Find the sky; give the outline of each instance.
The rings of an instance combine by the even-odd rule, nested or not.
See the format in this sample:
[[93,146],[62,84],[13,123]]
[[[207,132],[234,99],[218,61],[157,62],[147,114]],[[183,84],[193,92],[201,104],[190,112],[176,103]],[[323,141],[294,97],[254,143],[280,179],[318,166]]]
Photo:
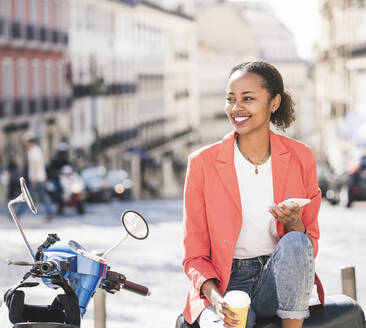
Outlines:
[[[293,33],[299,56],[304,59],[312,59],[312,50],[314,43],[319,36],[320,24],[320,15],[318,6],[319,0],[260,0],[270,5],[273,9],[276,15],[289,29]],[[240,0],[231,0],[234,1],[242,1]]]

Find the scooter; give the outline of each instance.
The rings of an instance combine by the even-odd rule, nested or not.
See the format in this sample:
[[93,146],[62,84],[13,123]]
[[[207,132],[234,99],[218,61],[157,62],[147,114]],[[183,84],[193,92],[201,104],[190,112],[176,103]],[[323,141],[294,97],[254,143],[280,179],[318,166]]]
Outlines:
[[[64,207],[74,207],[77,213],[81,215],[85,213],[85,186],[83,181],[79,174],[73,169],[71,165],[65,165],[58,171],[58,181],[53,180],[49,180],[46,185],[47,190],[53,200],[58,203],[58,213],[62,214]],[[60,188],[62,190],[61,195],[57,195]],[[61,185],[57,189],[57,184]]]
[[[87,309],[88,304],[98,288],[102,289],[112,294],[123,289],[145,296],[151,295],[148,288],[130,281],[122,274],[111,270],[107,263],[107,256],[129,236],[139,240],[145,239],[149,233],[148,224],[142,215],[134,211],[126,211],[121,216],[121,221],[126,231],[125,235],[100,256],[90,253],[77,242],[72,240],[63,241],[55,234],[49,234],[47,238],[38,248],[36,253],[34,253],[25,235],[18,219],[13,209],[13,204],[26,202],[33,214],[37,214],[37,209],[29,192],[24,178],[20,178],[21,195],[8,203],[8,207],[15,224],[22,236],[32,261],[9,261],[8,264],[26,266],[30,266],[30,270],[25,274],[20,283],[8,290],[4,296],[4,301],[0,310],[0,328],[79,328],[82,319]],[[29,277],[41,279],[46,286],[53,289],[62,289],[64,293],[57,295],[51,305],[43,306],[24,304],[25,290],[38,286],[39,282],[26,282]]]

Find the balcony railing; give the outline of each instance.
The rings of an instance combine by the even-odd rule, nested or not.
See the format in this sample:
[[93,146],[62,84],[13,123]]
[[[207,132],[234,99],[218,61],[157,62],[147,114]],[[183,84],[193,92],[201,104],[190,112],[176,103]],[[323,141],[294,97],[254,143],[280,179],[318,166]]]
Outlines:
[[30,99],[29,104],[29,113],[32,114],[33,114],[40,111],[40,102],[38,98],[32,98],[34,99]]
[[71,97],[66,97],[59,96],[57,97],[52,97],[30,98],[5,99],[0,100],[0,118],[7,118],[18,117],[24,115],[34,114],[39,113],[46,113],[58,111],[64,109],[69,109],[71,106]]
[[47,40],[47,32],[46,28],[42,27],[40,29],[40,41],[42,42],[46,42]]
[[12,37],[16,39],[20,39],[22,35],[21,34],[21,23],[17,22],[13,22],[12,25]]
[[39,27],[29,24],[27,26],[27,32],[26,36],[27,40],[32,41],[40,40],[39,31]]
[[2,101],[0,101],[0,118],[3,118],[4,116],[4,102]]
[[68,45],[68,35],[66,32],[58,30],[50,29],[43,26],[39,26],[32,24],[25,24],[21,22],[15,21],[11,22],[4,18],[0,16],[0,38],[10,38],[10,40],[17,40],[38,41],[42,43]]
[[[100,137],[99,141],[103,148],[104,149],[108,149],[106,148],[112,147],[121,143],[124,142],[131,140],[137,137],[138,135],[138,129],[136,128],[129,128],[131,129],[126,129],[109,135],[105,135]],[[96,143],[92,143],[92,148],[96,149]]]
[[133,83],[113,83],[115,84],[104,85],[100,90],[94,91],[94,90],[91,84],[84,84],[86,85],[77,84],[73,85],[73,92],[74,98],[80,98],[88,96],[99,95],[116,95],[125,94],[136,93],[137,89],[137,85]]
[[19,116],[28,112],[28,109],[29,103],[28,99],[24,98],[20,99],[16,99],[14,103],[14,116]]
[[4,100],[0,100],[1,105],[0,106],[0,112],[1,118],[8,117],[10,116],[13,111],[14,104],[13,100],[7,99],[2,99]]
[[9,32],[11,32],[8,20],[2,17],[0,17],[0,38],[9,37],[11,33]]
[[168,136],[157,136],[156,138],[152,139],[148,139],[144,140],[144,142],[141,146],[141,148],[145,151],[151,150],[164,144],[178,139],[185,136],[193,132],[192,128],[187,128],[187,129],[180,131],[176,132],[174,135]]

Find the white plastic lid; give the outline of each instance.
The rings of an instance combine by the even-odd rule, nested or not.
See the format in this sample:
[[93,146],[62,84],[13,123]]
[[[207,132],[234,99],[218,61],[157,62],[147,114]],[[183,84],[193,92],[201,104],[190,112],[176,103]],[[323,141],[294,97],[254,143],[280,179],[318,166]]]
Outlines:
[[249,306],[251,303],[250,297],[249,296],[246,292],[235,290],[236,291],[231,291],[226,294],[224,298],[224,300],[228,303],[230,307],[235,308],[240,308]]

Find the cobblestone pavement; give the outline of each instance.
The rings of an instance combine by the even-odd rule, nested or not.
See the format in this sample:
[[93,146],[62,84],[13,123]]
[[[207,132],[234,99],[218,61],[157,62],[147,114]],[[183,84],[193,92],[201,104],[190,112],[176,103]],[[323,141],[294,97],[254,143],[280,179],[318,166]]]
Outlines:
[[[26,234],[34,250],[43,241],[48,233],[56,232],[63,239],[75,239],[89,250],[105,250],[119,238],[123,232],[120,223],[120,214],[127,209],[139,210],[146,218],[150,226],[150,236],[145,241],[138,241],[130,238],[109,256],[109,263],[113,270],[124,273],[128,279],[150,287],[152,292],[151,296],[146,298],[124,291],[114,295],[107,295],[107,328],[120,328],[122,322],[124,328],[140,327],[155,328],[174,327],[176,317],[183,310],[188,284],[181,267],[182,247],[182,199],[177,199],[130,202],[116,202],[89,205],[85,216],[75,216],[71,210],[51,223],[45,222],[42,214],[34,216],[28,212],[21,219]],[[356,266],[357,290],[358,300],[366,311],[366,264],[364,259],[366,251],[366,203],[356,203],[352,209],[331,206],[324,202],[319,215],[321,234],[319,254],[316,263],[316,270],[322,281],[328,295],[341,293],[341,277],[340,270],[342,266]],[[21,260],[28,260],[29,256],[13,223],[3,211],[0,215],[0,229],[2,254],[0,264],[0,294],[19,280],[25,271],[24,267],[6,266],[6,259]],[[48,304],[53,299],[55,292],[44,287],[39,287],[26,297],[28,303]],[[82,328],[93,328],[93,302],[91,302],[83,322]]]

